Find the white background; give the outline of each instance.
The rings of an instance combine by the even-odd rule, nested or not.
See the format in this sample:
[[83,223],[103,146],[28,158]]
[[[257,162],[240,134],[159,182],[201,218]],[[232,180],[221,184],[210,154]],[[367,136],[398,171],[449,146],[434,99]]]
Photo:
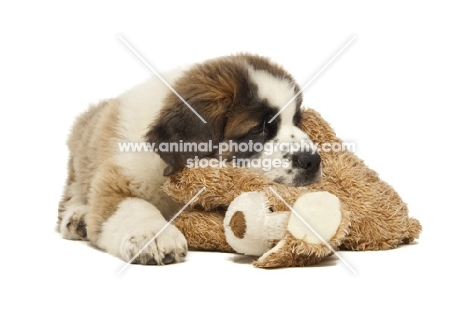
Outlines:
[[[154,309],[191,307],[202,308],[313,308],[326,307],[387,309],[434,306],[438,308],[457,309],[466,308],[466,215],[466,157],[468,61],[467,10],[460,2],[394,1],[384,5],[375,2],[330,2],[326,5],[307,4],[289,0],[281,3],[244,1],[224,2],[132,1],[131,5],[92,2],[73,5],[41,1],[0,5],[1,193],[1,236],[0,281],[2,285],[0,308],[7,309],[37,306],[45,309],[144,308]],[[268,56],[280,63],[303,85],[352,37],[357,38],[304,93],[306,104],[320,112],[344,140],[357,143],[357,154],[398,191],[409,206],[411,215],[419,219],[424,229],[418,243],[389,251],[356,253],[348,252],[341,254],[358,272],[355,276],[336,258],[316,267],[274,270],[256,270],[241,256],[218,253],[190,253],[185,263],[162,267],[131,266],[118,276],[122,262],[83,243],[62,240],[54,230],[57,205],[65,178],[67,154],[65,142],[73,118],[89,104],[118,94],[152,74],[119,40],[121,34],[159,71],[212,57],[246,51]]]

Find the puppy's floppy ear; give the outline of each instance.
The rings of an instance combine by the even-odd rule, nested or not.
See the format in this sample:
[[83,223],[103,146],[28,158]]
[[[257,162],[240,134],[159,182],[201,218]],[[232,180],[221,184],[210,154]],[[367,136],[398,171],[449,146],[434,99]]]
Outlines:
[[238,92],[248,92],[247,70],[244,63],[231,57],[217,59],[196,65],[186,72],[176,81],[174,88],[177,92],[206,122],[205,124],[176,94],[172,93],[165,100],[164,107],[146,135],[146,142],[154,143],[157,148],[157,152],[168,165],[163,174],[167,176],[181,169],[187,164],[187,160],[195,157],[202,158],[215,154],[218,150],[192,148],[192,150],[164,151],[158,146],[172,144],[190,144],[198,147],[202,143],[217,145],[224,137],[224,131],[226,124],[226,114],[235,99]]
[[204,112],[204,102],[194,102],[188,103],[206,120],[206,124],[190,109],[178,99],[176,100],[180,102],[174,102],[166,106],[161,112],[159,116],[150,128],[146,135],[146,141],[155,145],[156,151],[166,163],[168,165],[164,170],[164,176],[168,176],[172,174],[186,166],[188,159],[193,159],[196,155],[200,159],[214,154],[216,150],[207,148],[211,140],[211,145],[217,145],[222,137],[224,128],[224,125],[219,122],[219,119],[215,119]]

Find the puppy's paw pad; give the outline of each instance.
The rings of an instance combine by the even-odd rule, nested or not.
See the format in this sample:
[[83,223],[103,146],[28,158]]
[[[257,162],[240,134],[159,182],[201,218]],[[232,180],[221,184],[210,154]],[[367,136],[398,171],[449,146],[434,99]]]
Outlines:
[[62,220],[60,224],[60,232],[63,238],[67,239],[76,240],[86,240],[87,238],[86,218],[87,210],[87,206],[78,206],[64,212]]

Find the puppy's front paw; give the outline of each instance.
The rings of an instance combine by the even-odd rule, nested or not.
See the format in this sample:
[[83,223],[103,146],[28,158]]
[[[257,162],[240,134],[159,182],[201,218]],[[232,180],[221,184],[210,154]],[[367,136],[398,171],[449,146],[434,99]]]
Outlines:
[[100,236],[96,243],[98,247],[122,259],[126,262],[148,265],[164,265],[182,261],[186,255],[188,246],[185,237],[175,226],[168,224],[158,209],[153,205],[141,199],[133,198],[129,198],[120,204],[117,211],[103,223]]
[[183,261],[183,260],[187,253],[187,243],[185,238],[182,234],[176,227],[170,225],[160,232],[152,230],[147,232],[143,231],[137,231],[122,240],[120,251],[121,258],[127,262],[131,262],[135,264],[152,265],[164,265]]

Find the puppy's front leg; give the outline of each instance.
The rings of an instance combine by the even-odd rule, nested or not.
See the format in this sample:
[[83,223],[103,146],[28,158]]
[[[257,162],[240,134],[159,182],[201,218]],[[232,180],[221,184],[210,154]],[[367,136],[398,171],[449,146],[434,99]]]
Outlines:
[[[96,246],[128,262],[136,255],[138,256],[131,263],[163,265],[182,261],[187,252],[187,244],[184,236],[175,226],[170,225],[161,231],[167,223],[160,211],[152,204],[145,200],[137,197],[128,186],[129,182],[122,175],[117,167],[113,166],[102,170],[97,176],[91,187],[90,200],[90,213],[88,219],[88,238]],[[143,248],[156,234],[160,235],[140,253]]]

